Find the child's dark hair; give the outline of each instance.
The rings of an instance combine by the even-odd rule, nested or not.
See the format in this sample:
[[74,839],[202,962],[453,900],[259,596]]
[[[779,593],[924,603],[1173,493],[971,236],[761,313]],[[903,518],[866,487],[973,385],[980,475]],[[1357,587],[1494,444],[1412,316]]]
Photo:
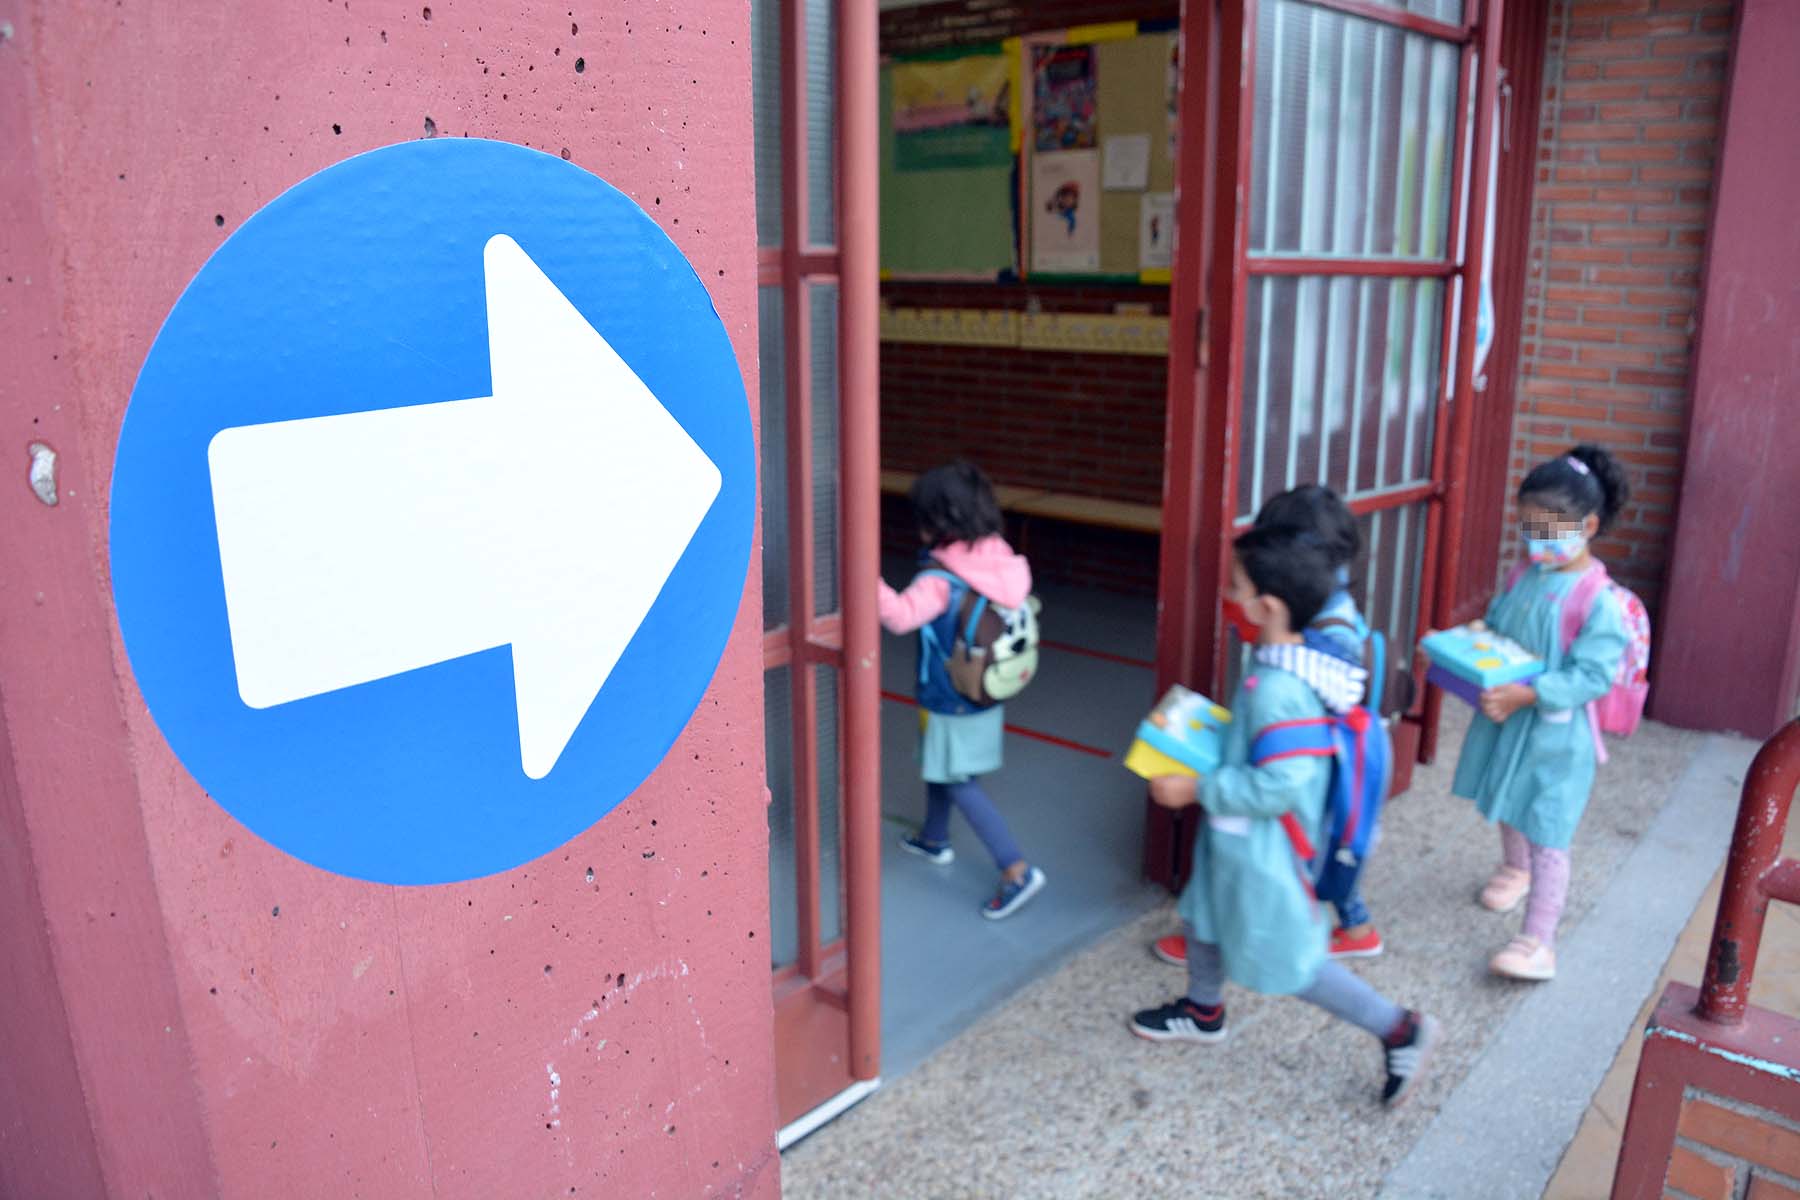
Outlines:
[[1257,526],[1238,537],[1233,543],[1235,554],[1258,593],[1280,599],[1287,607],[1291,632],[1301,631],[1317,617],[1336,588],[1333,567],[1318,538],[1309,531],[1291,527]]
[[1629,499],[1630,491],[1623,469],[1609,453],[1595,445],[1583,444],[1534,468],[1519,487],[1518,498],[1521,502],[1531,502],[1577,519],[1598,513],[1598,532],[1606,532]]
[[971,542],[1003,532],[1001,512],[991,485],[982,471],[970,463],[960,461],[931,469],[920,476],[910,489],[910,500],[919,526],[933,547],[955,542]]
[[1266,502],[1255,518],[1255,527],[1287,527],[1312,533],[1320,543],[1332,568],[1348,566],[1360,553],[1361,541],[1354,515],[1335,491],[1322,485],[1308,484],[1283,492]]

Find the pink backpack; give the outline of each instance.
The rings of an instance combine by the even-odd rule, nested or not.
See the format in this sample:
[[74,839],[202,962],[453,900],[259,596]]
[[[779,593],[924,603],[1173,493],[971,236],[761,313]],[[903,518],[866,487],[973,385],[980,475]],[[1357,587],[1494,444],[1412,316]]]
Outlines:
[[[1605,763],[1607,756],[1599,736],[1602,731],[1629,737],[1640,724],[1647,696],[1651,633],[1649,619],[1643,601],[1634,593],[1611,579],[1603,565],[1596,560],[1565,598],[1561,613],[1562,649],[1567,654],[1590,615],[1594,601],[1603,588],[1609,589],[1619,604],[1627,636],[1627,646],[1611,690],[1588,706],[1598,761]],[[1506,582],[1510,591],[1529,567],[1522,563],[1514,567]]]

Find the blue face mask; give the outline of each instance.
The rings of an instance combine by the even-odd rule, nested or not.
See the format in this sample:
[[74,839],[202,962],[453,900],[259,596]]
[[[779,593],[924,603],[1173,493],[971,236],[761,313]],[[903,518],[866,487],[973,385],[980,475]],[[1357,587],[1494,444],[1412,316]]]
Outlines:
[[1579,531],[1571,531],[1550,539],[1526,538],[1529,560],[1542,569],[1553,570],[1565,567],[1579,558],[1586,545],[1586,539]]

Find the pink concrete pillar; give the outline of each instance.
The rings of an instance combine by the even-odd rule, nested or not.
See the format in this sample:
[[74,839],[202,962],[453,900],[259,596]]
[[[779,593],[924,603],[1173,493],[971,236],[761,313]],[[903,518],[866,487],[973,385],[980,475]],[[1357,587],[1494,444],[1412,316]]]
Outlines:
[[1800,109],[1800,9],[1785,0],[1746,0],[1739,7],[1708,245],[1676,537],[1653,673],[1653,715],[1679,725],[1766,737],[1795,713],[1800,689],[1800,476],[1795,398],[1800,392],[1800,227],[1791,219],[1795,195],[1800,193],[1800,145],[1794,138],[1793,117]]
[[[661,770],[600,824],[537,863],[474,883],[401,890],[328,875],[270,848],[211,803],[169,753],[138,695],[113,622],[106,553],[108,476],[126,398],[160,321],[211,250],[257,208],[306,175],[359,151],[412,137],[482,135],[555,152],[620,186],[672,235],[710,290],[756,396],[755,273],[748,7],[723,0],[552,7],[515,0],[358,0],[303,4],[26,0],[0,16],[0,333],[8,361],[0,386],[0,946],[9,976],[0,1040],[0,1195],[40,1197],[773,1195],[778,1189],[768,962],[758,568],[711,691]],[[46,504],[26,482],[34,443],[55,451],[56,504]]]

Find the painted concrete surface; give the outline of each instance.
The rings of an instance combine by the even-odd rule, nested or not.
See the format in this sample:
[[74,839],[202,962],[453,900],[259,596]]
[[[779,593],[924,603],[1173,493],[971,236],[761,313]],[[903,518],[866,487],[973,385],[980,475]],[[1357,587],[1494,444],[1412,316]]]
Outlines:
[[[1228,992],[1232,1036],[1218,1047],[1155,1045],[1137,1040],[1125,1027],[1132,1010],[1173,998],[1185,985],[1182,973],[1152,960],[1145,943],[1175,926],[1172,912],[1162,908],[1101,941],[991,1014],[913,1072],[784,1156],[785,1193],[792,1197],[1051,1195],[1372,1197],[1425,1131],[1531,990],[1490,978],[1484,965],[1519,920],[1487,913],[1473,899],[1498,857],[1497,837],[1466,804],[1447,795],[1466,710],[1447,705],[1446,756],[1417,774],[1412,791],[1392,804],[1366,893],[1390,949],[1354,969],[1397,1000],[1438,1014],[1449,1030],[1435,1069],[1408,1106],[1390,1114],[1377,1105],[1382,1056],[1372,1040],[1291,999]],[[1563,937],[1574,939],[1608,881],[1642,841],[1707,738],[1651,724],[1618,751],[1603,774],[1574,846],[1574,877]],[[1721,778],[1696,819],[1725,830],[1735,809],[1736,785]]]
[[[587,834],[526,868],[462,885],[400,890],[330,876],[272,851],[206,798],[172,758],[139,699],[114,631],[105,563],[109,472],[123,405],[161,318],[213,248],[262,203],[323,166],[393,140],[470,133],[542,148],[601,175],[636,199],[691,259],[731,333],[750,396],[757,395],[748,9],[714,0],[671,10],[636,4],[580,11],[517,3],[80,4],[28,1],[0,17],[0,339],[10,349],[0,400],[10,485],[0,490],[0,705],[9,757],[0,762],[0,824],[7,878],[0,945],[34,1000],[0,1008],[0,1192],[21,1195],[222,1196],[769,1195],[777,1188],[767,956],[766,816],[761,766],[761,635],[755,565],[728,654],[694,720],[653,780]],[[58,505],[45,506],[25,483],[31,441],[58,453]]]

